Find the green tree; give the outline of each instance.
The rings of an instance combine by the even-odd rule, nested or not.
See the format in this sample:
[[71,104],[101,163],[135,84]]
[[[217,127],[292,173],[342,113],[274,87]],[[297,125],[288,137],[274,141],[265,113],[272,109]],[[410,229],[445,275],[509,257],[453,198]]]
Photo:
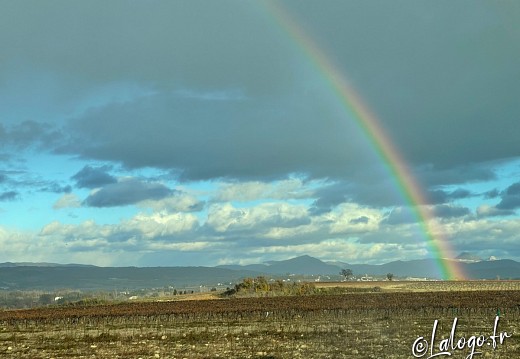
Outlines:
[[284,286],[284,284],[282,280],[278,279],[271,283],[270,286],[270,290],[276,292],[283,292]]
[[340,273],[340,275],[344,276],[347,281],[353,274],[353,271],[350,269],[342,269]]
[[43,305],[47,305],[52,304],[54,300],[54,296],[51,294],[41,294],[39,298],[39,303]]
[[393,273],[389,273],[386,275],[388,280],[391,281],[392,281],[394,276]]
[[261,276],[260,276],[255,279],[255,292],[260,291],[266,292],[270,290],[268,281],[267,281],[265,277]]

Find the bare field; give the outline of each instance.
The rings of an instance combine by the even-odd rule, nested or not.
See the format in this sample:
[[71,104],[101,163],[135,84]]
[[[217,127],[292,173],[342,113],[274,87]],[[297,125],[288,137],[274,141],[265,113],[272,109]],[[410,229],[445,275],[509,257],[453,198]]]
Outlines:
[[[73,306],[24,310],[0,311],[0,358],[255,358],[426,358],[440,352],[443,339],[452,358],[520,358],[520,294],[519,290],[470,289],[446,289],[457,283],[465,288],[470,284],[455,282],[437,282],[447,285],[435,291],[411,290],[380,286],[383,291],[336,295],[291,296],[162,302],[144,302],[78,307]],[[481,284],[487,289],[488,282],[472,282],[473,288]]]
[[356,281],[334,282],[317,282],[313,284],[318,288],[338,288],[369,289],[378,288],[382,291],[426,292],[447,291],[460,291],[493,290],[520,290],[520,281],[516,280],[488,280],[484,281],[470,280],[465,280],[461,281]]

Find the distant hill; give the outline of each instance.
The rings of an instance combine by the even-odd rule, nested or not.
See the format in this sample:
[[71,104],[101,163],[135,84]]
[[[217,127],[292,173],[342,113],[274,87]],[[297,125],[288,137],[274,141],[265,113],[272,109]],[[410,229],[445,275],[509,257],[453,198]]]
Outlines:
[[[265,264],[257,264],[242,266],[220,266],[220,268],[224,268],[236,270],[246,269],[276,275],[283,275],[288,273],[295,274],[336,275],[343,269],[351,269],[355,275],[384,275],[391,273],[399,277],[436,278],[440,279],[438,271],[438,261],[434,259],[425,259],[405,261],[395,261],[380,265],[360,264],[352,264],[341,262],[324,262],[318,259],[306,255],[282,261],[272,261]],[[512,260],[477,261],[476,258],[467,254],[463,254],[462,257],[452,260],[453,265],[460,267],[463,272],[467,274],[468,279],[495,279],[499,277],[503,279],[509,278],[514,279],[520,279],[520,263]]]
[[321,274],[338,274],[340,270],[337,266],[329,264],[308,255],[303,255],[303,256],[281,261],[271,261],[264,264],[256,264],[243,266],[231,265],[226,265],[218,266],[218,268],[223,268],[235,270],[247,269],[268,274],[282,275],[289,274],[300,274],[304,275]]
[[5,263],[0,263],[0,268],[13,267],[95,267],[94,265],[78,264],[59,264],[55,263],[39,262],[15,262],[17,263],[9,262],[3,262]]
[[474,263],[464,263],[464,269],[471,279],[520,279],[520,263],[512,260],[503,259],[501,260],[482,261]]
[[380,265],[360,264],[350,264],[342,262],[331,262],[327,263],[307,255],[281,261],[271,261],[264,264],[257,264],[242,266],[220,266],[218,267],[236,270],[245,269],[278,275],[290,274],[315,275],[338,275],[341,270],[348,268],[352,270],[355,275],[362,275],[366,274],[373,275],[385,275],[390,272],[397,276],[408,276],[431,277],[435,277],[435,260],[430,260],[398,261]]
[[[326,263],[314,257],[306,255],[290,259],[243,266],[229,265],[214,267],[104,267],[70,264],[66,265],[47,263],[0,263],[0,289],[39,289],[44,290],[63,289],[102,290],[156,288],[171,286],[178,288],[203,285],[214,286],[220,283],[226,286],[230,286],[246,277],[254,277],[262,275],[283,277],[289,274],[312,275],[333,275],[338,276],[341,269],[351,269],[356,276],[368,274],[383,276],[390,272],[397,277],[438,278],[438,262],[433,259],[426,259],[406,261],[396,261],[380,265],[354,264],[339,262]],[[512,260],[468,261],[456,259],[453,264],[457,266],[467,275],[468,279],[520,279],[520,263]]]
[[219,283],[226,284],[239,281],[244,277],[254,277],[262,274],[256,272],[246,271],[235,271],[221,268],[201,267],[147,267],[143,268],[131,267],[99,267],[91,266],[87,267],[81,266],[77,267],[61,266],[13,266],[0,268],[0,289],[40,289],[44,290],[59,289],[105,290],[124,289],[156,288],[171,286],[178,288],[203,285],[214,286]]

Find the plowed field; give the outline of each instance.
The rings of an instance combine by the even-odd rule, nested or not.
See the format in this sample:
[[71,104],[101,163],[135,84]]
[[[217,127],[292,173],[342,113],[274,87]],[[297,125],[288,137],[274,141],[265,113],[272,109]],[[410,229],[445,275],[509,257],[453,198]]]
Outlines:
[[[63,307],[5,311],[0,312],[0,357],[6,358],[401,358],[427,357],[440,351],[439,346],[442,339],[450,338],[455,317],[457,319],[452,346],[448,348],[452,358],[467,358],[473,350],[467,344],[471,336],[489,338],[495,332],[506,332],[503,343],[495,345],[489,340],[479,349],[486,358],[520,358],[520,290],[473,290],[464,291],[361,293],[342,295],[226,299],[220,300],[130,303],[85,307]],[[421,356],[411,350],[418,337],[426,338],[424,343],[432,347]],[[436,340],[431,340],[435,320],[439,321],[435,329]],[[464,337],[464,345],[457,346],[457,341]],[[494,325],[497,315],[500,321]]]

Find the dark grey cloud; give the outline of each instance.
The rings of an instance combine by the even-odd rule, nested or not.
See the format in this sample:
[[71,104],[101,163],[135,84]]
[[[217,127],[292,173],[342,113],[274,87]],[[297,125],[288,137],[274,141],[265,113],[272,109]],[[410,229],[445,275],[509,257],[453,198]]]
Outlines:
[[28,148],[48,148],[56,145],[62,136],[59,130],[55,126],[48,123],[29,120],[24,120],[24,121],[5,127],[0,124],[0,145],[11,146],[18,150]]
[[369,222],[369,218],[365,216],[362,216],[357,218],[349,221],[352,224],[367,224]]
[[437,189],[428,191],[426,195],[426,203],[422,204],[443,204],[454,201],[454,200],[470,198],[476,195],[466,189],[459,188],[452,191],[448,191],[442,190]]
[[[0,126],[0,137],[20,146],[38,142],[56,151],[88,159],[115,162],[129,168],[156,167],[177,172],[182,180],[209,180],[222,177],[238,179],[274,179],[294,173],[348,183],[350,187],[333,198],[324,193],[315,200],[314,213],[323,213],[346,199],[374,205],[403,205],[387,172],[367,180],[374,164],[381,162],[351,116],[341,105],[333,89],[321,77],[292,38],[261,3],[247,4],[237,1],[223,1],[213,5],[203,1],[139,3],[112,2],[108,4],[94,1],[74,4],[64,1],[42,6],[38,1],[11,4],[0,13],[0,21],[9,31],[0,32],[5,81],[0,88],[0,95],[8,94],[20,108],[46,109],[42,113],[59,113],[60,121],[69,122],[62,128],[31,120],[21,125]],[[426,187],[494,179],[496,174],[481,163],[520,156],[518,120],[520,113],[515,94],[520,93],[520,71],[516,59],[520,57],[520,5],[440,1],[429,4],[397,0],[401,4],[372,2],[333,2],[321,7],[312,1],[286,1],[280,5],[329,56],[377,116],[385,130]],[[433,192],[431,203],[440,204],[456,199],[443,192]],[[17,116],[0,105],[0,113]],[[27,90],[40,86],[37,92]]]
[[125,179],[115,183],[111,183],[92,193],[84,200],[83,204],[90,207],[110,207],[131,205],[146,200],[157,200],[162,199],[172,194],[174,192],[164,185],[157,183],[149,183],[141,181],[137,179]]
[[68,185],[62,185],[59,183],[52,182],[47,185],[41,188],[40,190],[44,192],[61,193],[70,193],[72,190],[72,186]]
[[[265,10],[260,6],[243,3],[239,1],[222,1],[217,4],[204,1],[192,1],[188,4],[166,1],[129,3],[116,1],[109,4],[98,1],[73,4],[67,1],[59,1],[44,7],[37,1],[28,1],[23,3],[13,3],[0,14],[0,22],[9,30],[0,33],[0,42],[6,50],[2,53],[5,63],[13,63],[11,72],[18,71],[22,73],[24,65],[51,73],[72,74],[77,77],[72,85],[79,93],[85,92],[85,87],[93,87],[108,83],[126,82],[149,83],[161,88],[170,88],[174,84],[189,84],[191,88],[201,88],[221,90],[223,85],[227,88],[247,88],[248,92],[268,93],[274,88],[282,89],[297,75],[291,61],[280,61],[280,57],[292,56],[284,40],[269,18],[262,15]],[[66,100],[74,95],[63,90],[62,96]],[[23,24],[32,24],[30,28]]]
[[413,223],[417,222],[417,219],[414,213],[407,207],[398,207],[391,210],[389,214],[382,221],[383,224],[394,225]]
[[339,204],[347,202],[353,202],[375,207],[405,206],[409,204],[396,185],[395,180],[380,163],[372,161],[373,162],[365,162],[364,168],[351,168],[348,170],[354,172],[343,175],[349,179],[340,179],[324,185],[316,189],[312,195],[315,199],[309,211],[316,216],[330,211]]
[[336,180],[335,182],[321,186],[314,191],[313,196],[315,200],[312,204],[309,212],[313,215],[318,215],[329,212],[341,203],[353,202],[375,207],[386,206],[403,206],[408,204],[395,185],[392,178],[388,177],[388,173],[380,167],[369,168],[367,164],[364,169],[352,174],[350,180]]
[[520,91],[520,70],[513,60],[520,56],[520,44],[516,40],[520,35],[520,3],[509,6],[492,6],[492,15],[487,2],[480,2],[468,10],[466,1],[456,3],[444,1],[427,4],[403,0],[400,6],[390,3],[366,2],[361,6],[357,3],[335,4],[318,9],[317,5],[297,8],[303,20],[315,34],[320,44],[336,61],[380,117],[386,129],[408,160],[417,165],[433,164],[437,169],[446,169],[484,161],[519,156],[520,149],[515,143],[520,133],[520,127],[515,125],[518,120],[520,109],[514,106],[516,93]]
[[450,199],[465,199],[474,196],[474,194],[470,191],[466,189],[460,188],[458,188],[450,193],[449,196]]
[[76,186],[80,188],[96,188],[100,187],[104,185],[116,183],[118,180],[107,172],[112,168],[108,166],[93,167],[86,165],[78,172],[70,178],[76,181]]
[[203,210],[207,202],[201,201],[198,202],[191,205],[186,209],[183,210],[186,212],[198,212]]
[[373,154],[362,145],[363,141],[354,125],[339,118],[332,118],[331,126],[324,126],[320,119],[323,115],[323,110],[289,98],[287,103],[283,104],[276,99],[247,99],[211,100],[200,98],[181,98],[176,95],[156,95],[137,100],[133,103],[117,104],[93,111],[71,125],[72,139],[58,151],[66,153],[78,153],[87,158],[120,162],[128,168],[153,167],[178,170],[183,180],[206,180],[222,177],[244,179],[269,179],[285,177],[288,173],[307,173],[314,177],[345,176],[354,164],[359,165],[373,159]]
[[485,198],[489,199],[493,199],[499,197],[500,195],[500,191],[498,189],[495,189],[488,191],[483,194]]
[[481,205],[477,210],[477,215],[480,217],[493,217],[510,216],[515,214],[516,210],[520,208],[520,182],[515,182],[503,191],[496,189],[484,193],[484,198],[491,199],[500,198],[499,203],[493,206],[489,205]]
[[[386,217],[382,222],[383,224],[394,225],[407,224],[412,223],[416,223],[417,219],[416,214],[412,211],[410,207],[396,207],[390,211]],[[470,215],[471,213],[470,209],[465,207],[448,204],[439,204],[433,207],[433,213],[436,217],[441,218],[456,218]]]
[[508,187],[501,195],[501,200],[496,206],[497,209],[502,210],[515,210],[520,208],[520,182],[517,182]]
[[20,189],[22,188],[44,192],[61,193],[70,193],[72,189],[72,186],[51,180],[47,180],[25,170],[11,170],[1,171],[0,169],[0,183],[12,187],[10,188]]
[[56,193],[70,193],[72,190],[72,186],[61,181],[49,180],[35,173],[25,170],[11,170],[1,171],[0,169],[0,184],[4,184],[10,188],[16,189],[16,193],[23,189],[23,190]]
[[8,141],[16,144],[22,146],[26,146],[35,142],[35,140],[38,140],[45,134],[46,128],[44,124],[34,121],[25,121],[20,124],[12,127],[10,132],[6,133],[7,139]]
[[429,164],[418,166],[415,170],[415,176],[426,186],[454,185],[477,181],[490,181],[496,179],[496,175],[492,168],[498,164],[494,163],[482,162],[484,163],[466,164],[462,164],[448,168],[436,166]]
[[11,201],[15,200],[19,198],[19,193],[16,191],[5,191],[7,192],[0,193],[0,201]]
[[440,204],[445,203],[449,200],[449,195],[446,191],[442,190],[430,190],[427,195],[427,202],[422,204]]
[[458,206],[450,205],[442,204],[444,205],[439,205],[435,206],[434,211],[435,216],[442,218],[454,218],[466,216],[470,214],[471,212],[469,208]]
[[316,190],[314,195],[318,197],[313,203],[310,209],[310,213],[313,215],[318,215],[329,212],[335,207],[340,204],[348,201],[348,193],[350,192],[347,185],[341,182],[322,187]]

